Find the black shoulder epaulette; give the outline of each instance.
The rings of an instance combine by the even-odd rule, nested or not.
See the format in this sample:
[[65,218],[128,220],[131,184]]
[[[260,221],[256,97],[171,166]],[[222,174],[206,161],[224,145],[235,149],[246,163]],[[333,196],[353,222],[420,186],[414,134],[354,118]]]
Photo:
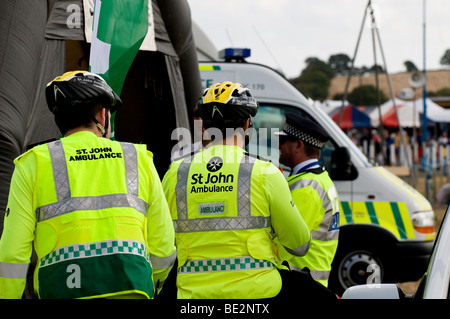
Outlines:
[[322,166],[320,167],[314,168],[304,171],[306,173],[320,174],[324,172],[325,170],[326,169]]

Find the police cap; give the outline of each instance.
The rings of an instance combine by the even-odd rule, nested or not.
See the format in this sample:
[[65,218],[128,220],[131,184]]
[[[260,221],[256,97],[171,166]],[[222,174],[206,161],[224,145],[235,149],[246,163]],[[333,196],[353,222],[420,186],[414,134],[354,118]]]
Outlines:
[[306,143],[318,148],[322,148],[323,144],[328,141],[330,137],[328,133],[319,125],[313,121],[293,113],[287,113],[285,123],[283,127],[283,131],[276,133],[277,135],[284,136],[290,136],[301,140]]

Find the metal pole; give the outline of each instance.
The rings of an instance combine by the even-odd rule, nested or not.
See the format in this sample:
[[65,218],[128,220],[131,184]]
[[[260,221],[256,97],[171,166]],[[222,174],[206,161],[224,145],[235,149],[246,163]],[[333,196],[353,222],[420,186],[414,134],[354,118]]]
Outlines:
[[[423,138],[426,144],[428,136],[428,132],[427,125],[428,124],[427,115],[427,106],[426,101],[427,95],[426,86],[426,82],[425,80],[423,87]],[[423,74],[426,80],[426,0],[423,0]]]
[[370,0],[369,0],[368,4],[366,7],[361,25],[360,31],[358,37],[357,43],[354,52],[353,57],[351,61],[351,68],[347,78],[344,94],[342,99],[342,103],[341,108],[337,122],[338,127],[339,126],[341,122],[343,112],[345,105],[344,106],[348,93],[348,89],[350,81],[350,79],[352,75],[354,67],[354,63],[358,49],[363,29],[364,26],[367,13],[367,7],[370,3]]
[[385,148],[384,137],[382,133],[383,127],[381,109],[381,99],[379,85],[378,69],[377,60],[376,49],[375,34],[377,27],[375,20],[375,17],[373,9],[371,6],[371,1],[369,1],[368,9],[369,8],[370,9],[371,21],[371,27],[373,51],[375,71],[376,90],[377,94],[377,107],[380,121],[379,128],[379,133],[381,141],[381,151],[383,155],[383,159],[385,158],[385,154],[386,154]]
[[[428,200],[432,201],[431,197],[432,181],[431,177],[432,175],[432,165],[428,163],[428,156],[432,154],[430,154],[424,150],[423,154],[422,163],[423,168],[426,170],[426,195]],[[428,128],[427,109],[427,105],[426,101],[427,97],[426,80],[425,81],[423,87],[423,134],[422,132],[424,146],[427,147],[428,135]],[[426,0],[423,0],[423,73],[425,80],[426,78]]]
[[391,97],[399,128],[400,135],[401,139],[401,143],[406,161],[408,167],[410,167],[410,174],[413,187],[416,187],[415,174],[415,169],[412,160],[412,164],[410,163],[408,153],[406,149],[406,145],[400,119],[398,114],[398,110],[396,104],[391,81],[388,73],[386,60],[384,55],[384,51],[382,47],[381,39],[377,28],[376,33],[384,66],[389,89]]

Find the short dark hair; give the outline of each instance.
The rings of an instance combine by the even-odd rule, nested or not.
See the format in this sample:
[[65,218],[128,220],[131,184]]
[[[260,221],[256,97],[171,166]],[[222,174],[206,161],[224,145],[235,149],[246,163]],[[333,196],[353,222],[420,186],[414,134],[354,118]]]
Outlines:
[[321,154],[321,149],[310,144],[303,142],[303,143],[305,147],[305,154],[311,157],[315,157],[319,158]]
[[99,111],[103,108],[103,105],[98,103],[86,103],[88,104],[78,105],[74,108],[60,110],[54,114],[54,119],[57,126],[62,135],[65,135],[67,131],[76,128],[81,127],[90,128],[93,122],[92,117]]
[[234,134],[236,130],[241,129],[244,127],[245,123],[249,117],[243,119],[242,118],[233,123],[230,121],[224,122],[226,121],[215,121],[207,122],[207,125],[205,125],[205,121],[203,121],[205,130],[207,130],[211,128],[217,129],[221,131],[223,138],[228,137]]

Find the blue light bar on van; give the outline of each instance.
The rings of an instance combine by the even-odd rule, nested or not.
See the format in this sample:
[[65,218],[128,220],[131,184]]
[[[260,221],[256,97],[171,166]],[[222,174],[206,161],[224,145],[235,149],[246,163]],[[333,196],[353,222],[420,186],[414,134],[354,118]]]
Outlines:
[[219,58],[224,59],[241,59],[245,58],[250,57],[251,53],[251,49],[247,48],[225,48],[219,52]]

